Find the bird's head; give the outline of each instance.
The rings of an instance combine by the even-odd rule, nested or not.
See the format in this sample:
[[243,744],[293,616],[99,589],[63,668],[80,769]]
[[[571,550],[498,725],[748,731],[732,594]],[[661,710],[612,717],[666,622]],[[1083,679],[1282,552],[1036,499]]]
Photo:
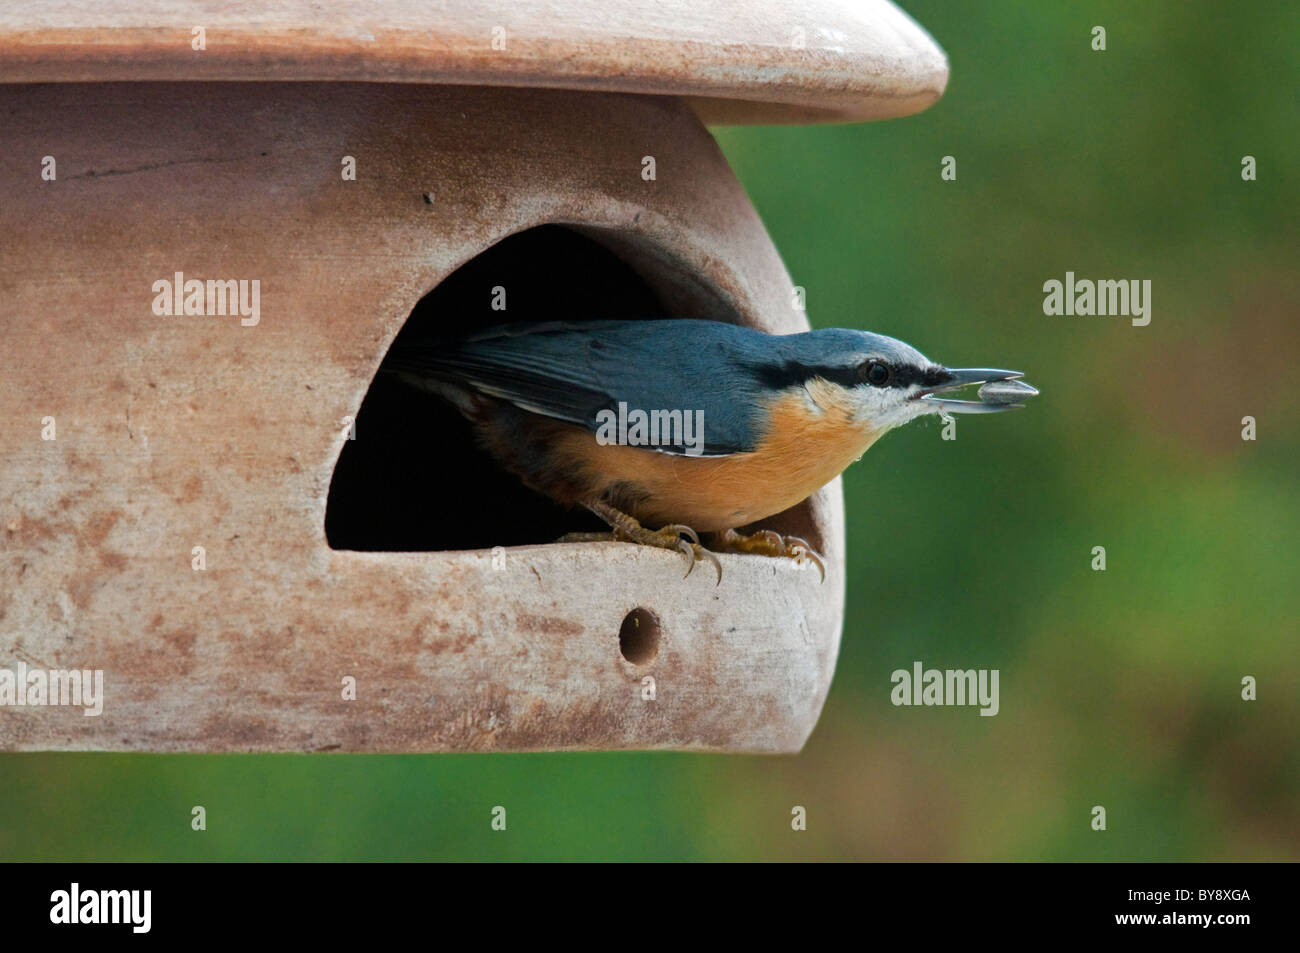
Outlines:
[[[810,376],[859,422],[878,435],[930,413],[995,413],[1023,406],[1023,400],[1039,393],[1021,380],[1021,371],[983,368],[948,368],[933,361],[905,342],[883,335],[848,329],[825,329],[808,333],[798,359]],[[954,390],[980,384],[980,400],[953,399]]]

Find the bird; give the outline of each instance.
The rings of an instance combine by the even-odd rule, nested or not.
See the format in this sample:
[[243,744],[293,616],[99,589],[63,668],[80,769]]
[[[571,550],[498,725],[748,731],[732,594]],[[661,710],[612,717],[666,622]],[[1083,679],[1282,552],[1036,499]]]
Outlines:
[[[500,324],[448,341],[393,345],[380,367],[410,385],[449,400],[471,424],[479,443],[496,462],[528,486],[567,508],[587,508],[609,526],[609,533],[571,533],[560,542],[611,539],[677,551],[686,559],[686,574],[706,559],[723,578],[716,552],[748,553],[815,563],[825,579],[825,561],[805,540],[764,530],[746,534],[737,531],[797,505],[840,474],[888,431],[932,413],[996,413],[1023,406],[1023,398],[1039,393],[1014,370],[944,367],[901,340],[858,329],[828,328],[781,335],[712,319],[537,321]],[[990,388],[986,400],[954,400],[949,393],[975,383]]]

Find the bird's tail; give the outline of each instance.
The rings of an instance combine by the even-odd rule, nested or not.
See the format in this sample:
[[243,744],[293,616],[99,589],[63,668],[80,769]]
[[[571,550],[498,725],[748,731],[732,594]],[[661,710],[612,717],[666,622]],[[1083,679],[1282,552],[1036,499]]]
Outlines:
[[478,410],[478,399],[473,391],[457,381],[451,368],[442,368],[437,358],[437,351],[428,347],[410,348],[393,347],[385,357],[379,369],[379,373],[389,376],[412,388],[439,396],[449,401],[465,416],[472,419]]

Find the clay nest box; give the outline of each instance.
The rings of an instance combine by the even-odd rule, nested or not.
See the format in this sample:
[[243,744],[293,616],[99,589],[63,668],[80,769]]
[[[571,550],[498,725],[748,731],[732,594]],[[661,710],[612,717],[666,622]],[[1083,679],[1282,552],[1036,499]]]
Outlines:
[[[440,3],[342,1],[275,5],[132,0],[99,8],[55,0],[0,4],[0,231],[0,320],[4,327],[0,404],[0,688],[3,749],[426,751],[663,748],[797,752],[815,725],[832,678],[842,624],[844,531],[839,481],[764,526],[806,537],[826,556],[827,581],[762,557],[723,556],[723,584],[706,568],[683,580],[679,556],[631,544],[553,544],[563,532],[589,527],[493,468],[451,408],[376,374],[397,336],[539,318],[709,318],[785,333],[807,328],[784,264],[704,124],[874,120],[920,111],[943,92],[945,56],[922,29],[889,2]],[[99,714],[70,703],[70,671],[104,680]],[[34,687],[51,672],[46,699]]]

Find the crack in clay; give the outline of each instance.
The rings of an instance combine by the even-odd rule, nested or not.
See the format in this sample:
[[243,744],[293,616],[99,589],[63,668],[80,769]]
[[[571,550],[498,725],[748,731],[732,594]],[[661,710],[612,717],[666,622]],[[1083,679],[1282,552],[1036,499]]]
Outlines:
[[114,169],[98,172],[93,169],[70,176],[68,180],[88,178],[104,178],[152,171],[173,166],[197,164],[218,164],[242,161],[251,158],[258,158],[266,156],[267,152],[263,152],[256,156],[229,157],[223,158],[200,158],[180,159],[148,164],[133,168],[125,169]]

